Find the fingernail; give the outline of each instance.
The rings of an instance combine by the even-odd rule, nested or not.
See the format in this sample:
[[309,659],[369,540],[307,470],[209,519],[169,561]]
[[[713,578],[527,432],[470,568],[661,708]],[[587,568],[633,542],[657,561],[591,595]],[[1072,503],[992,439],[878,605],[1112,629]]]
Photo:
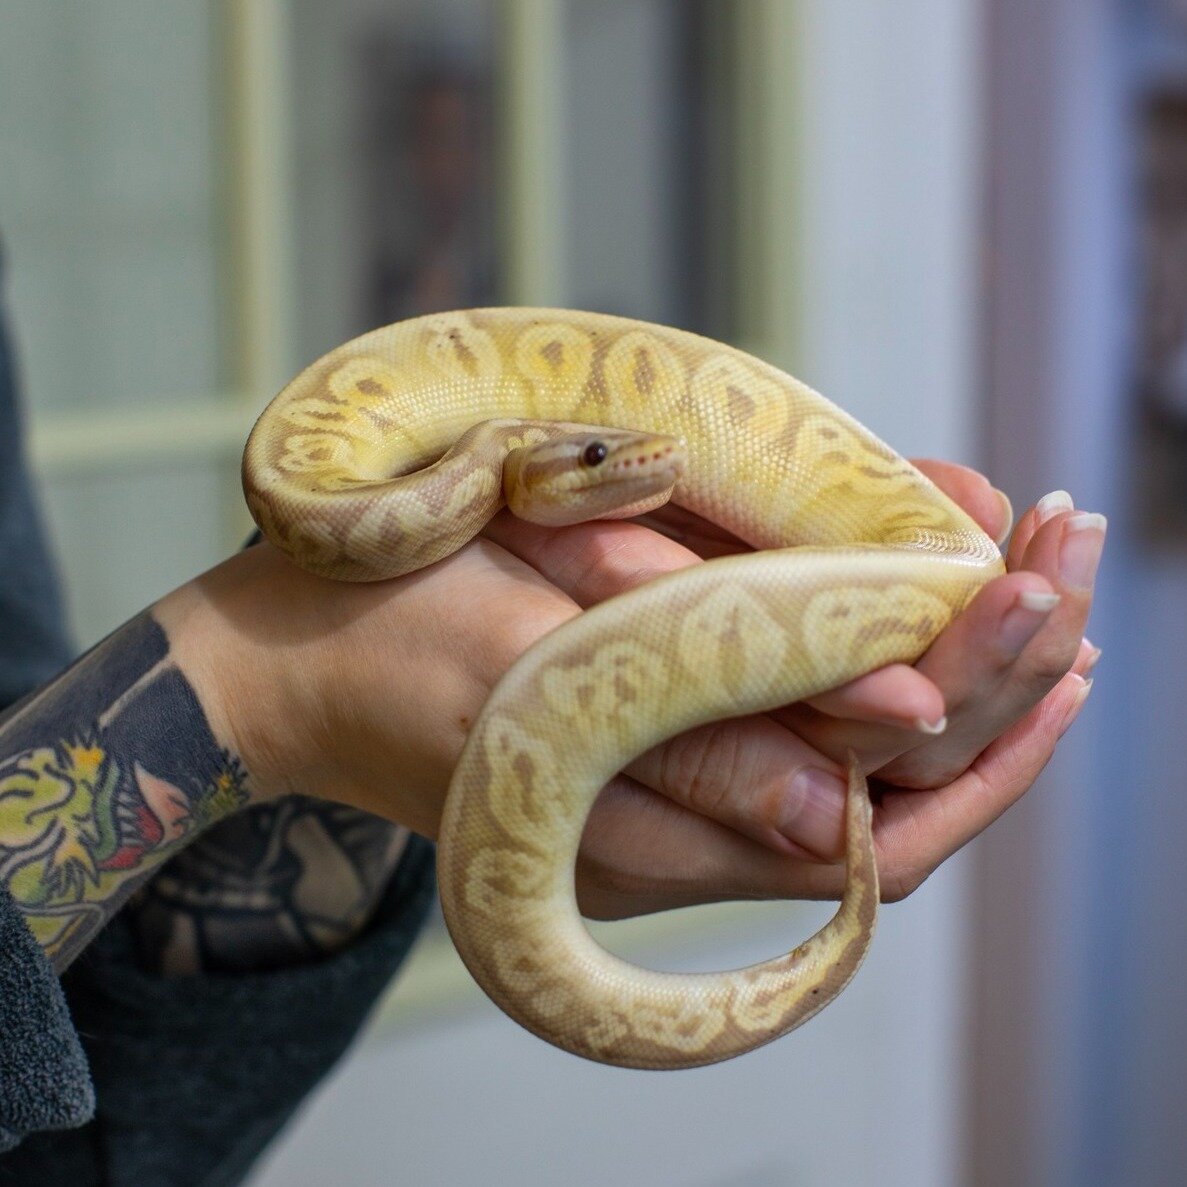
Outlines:
[[1079,513],[1068,518],[1065,525],[1059,560],[1061,578],[1065,584],[1080,589],[1088,589],[1092,586],[1100,559],[1107,527],[1106,517],[1096,513]]
[[1085,662],[1084,670],[1084,674],[1091,672],[1097,665],[1102,655],[1102,649],[1092,644],[1090,640],[1085,637],[1084,642],[1088,648],[1088,655]]
[[930,735],[938,735],[943,733],[946,729],[948,724],[946,715],[940,717],[934,722],[927,722],[921,718],[916,718],[914,722],[915,729],[923,733]]
[[1068,730],[1080,712],[1090,693],[1094,683],[1092,679],[1086,679],[1077,675],[1074,679],[1080,681],[1081,686],[1077,691],[1071,704],[1066,712],[1060,727],[1060,737]]
[[1034,591],[1025,591],[1020,593],[1014,606],[1004,615],[999,628],[999,641],[1004,653],[1012,658],[1019,655],[1060,600],[1059,594]]
[[784,796],[777,825],[782,834],[815,852],[826,853],[835,845],[839,820],[843,813],[847,790],[847,781],[822,768],[806,767],[797,772],[791,783],[789,793]]
[[1012,530],[1014,519],[1014,513],[1011,501],[1004,491],[994,487],[994,493],[997,497],[1001,506],[1003,521],[1003,525],[995,542],[1000,546],[1007,540]]
[[1042,497],[1036,505],[1036,526],[1045,522],[1060,512],[1070,511],[1074,509],[1074,504],[1069,492],[1062,490],[1056,490]]
[[1052,592],[1030,591],[1024,591],[1019,595],[1018,604],[1031,611],[1044,614],[1049,613],[1060,601],[1060,595]]

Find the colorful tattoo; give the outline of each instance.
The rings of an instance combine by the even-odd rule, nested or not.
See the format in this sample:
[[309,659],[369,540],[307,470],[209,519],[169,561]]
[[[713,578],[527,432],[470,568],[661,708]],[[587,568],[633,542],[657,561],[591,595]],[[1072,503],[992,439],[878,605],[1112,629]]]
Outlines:
[[146,612],[97,646],[62,676],[0,717],[0,883],[8,888],[36,936],[59,969],[64,968],[145,878],[203,829],[247,802],[247,777],[238,760],[216,743],[194,690],[169,657],[168,640],[160,626]]

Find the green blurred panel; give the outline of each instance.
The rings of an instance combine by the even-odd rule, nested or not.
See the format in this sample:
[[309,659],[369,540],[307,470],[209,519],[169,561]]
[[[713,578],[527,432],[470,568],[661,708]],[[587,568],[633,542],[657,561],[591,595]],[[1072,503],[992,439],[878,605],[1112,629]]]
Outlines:
[[222,559],[226,553],[225,533],[220,529],[228,495],[236,480],[232,464],[180,463],[174,460],[155,468],[139,468],[134,472],[84,472],[54,475],[42,485],[46,514],[64,579],[76,641],[83,646],[90,645],[163,594]]
[[217,5],[124,0],[79,3],[0,0],[0,230],[8,266],[8,299],[20,340],[27,399],[34,408],[62,413],[177,398],[214,389],[219,378],[220,149]]

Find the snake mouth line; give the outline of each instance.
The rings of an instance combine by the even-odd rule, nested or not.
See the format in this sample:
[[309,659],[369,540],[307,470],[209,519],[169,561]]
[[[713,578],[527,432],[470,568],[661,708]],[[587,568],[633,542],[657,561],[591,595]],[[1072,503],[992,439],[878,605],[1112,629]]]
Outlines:
[[604,475],[597,481],[591,480],[578,489],[588,489],[611,488],[617,492],[622,492],[628,496],[641,495],[653,492],[657,489],[675,485],[681,477],[683,470],[681,466],[671,463],[664,465],[650,464],[645,468],[636,469],[632,472],[615,469]]

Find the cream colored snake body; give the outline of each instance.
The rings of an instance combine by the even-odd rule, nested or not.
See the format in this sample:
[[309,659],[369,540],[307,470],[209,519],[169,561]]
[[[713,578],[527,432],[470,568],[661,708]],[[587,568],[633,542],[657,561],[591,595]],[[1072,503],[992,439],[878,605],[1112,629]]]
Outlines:
[[[439,883],[447,923],[466,965],[498,1005],[541,1037],[586,1057],[626,1066],[674,1069],[719,1061],[770,1041],[811,1017],[849,982],[867,949],[877,909],[878,886],[864,778],[852,772],[847,816],[849,876],[834,920],[788,955],[730,973],[682,974],[647,972],[610,955],[589,936],[576,907],[572,871],[586,816],[599,789],[639,753],[686,728],[799,701],[890,662],[915,660],[982,584],[1002,570],[999,550],[958,507],[848,415],[780,371],[727,346],[672,329],[603,315],[541,309],[492,309],[428,316],[383,328],[339,347],[299,375],[267,408],[249,440],[243,467],[248,503],[262,530],[300,565],[331,578],[376,580],[430,564],[465,544],[503,503],[503,459],[543,441],[544,467],[564,468],[547,454],[555,424],[627,429],[664,436],[629,438],[614,464],[662,470],[667,439],[683,442],[688,457],[673,498],[762,551],[695,565],[592,608],[532,646],[498,684],[470,733],[449,791],[440,836]],[[449,450],[470,431],[477,453]]]

